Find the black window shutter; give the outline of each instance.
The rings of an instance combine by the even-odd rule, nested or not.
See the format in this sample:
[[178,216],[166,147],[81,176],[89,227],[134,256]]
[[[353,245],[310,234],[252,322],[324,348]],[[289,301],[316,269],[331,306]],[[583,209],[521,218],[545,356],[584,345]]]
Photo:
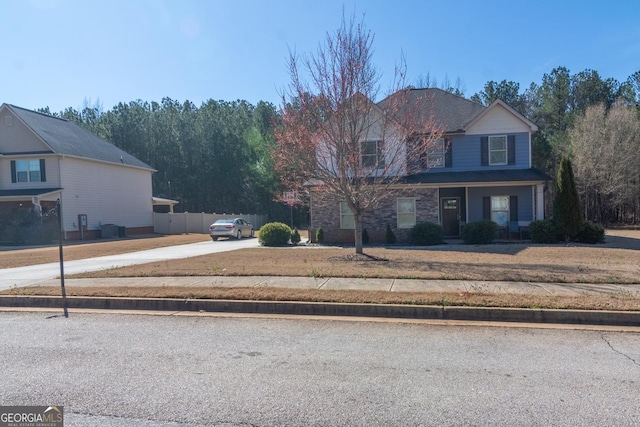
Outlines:
[[16,167],[16,163],[15,160],[12,160],[11,163],[11,177],[12,183],[16,183],[17,181]]
[[510,165],[515,165],[515,156],[515,135],[508,135],[507,138],[508,163]]
[[45,163],[45,159],[40,159],[40,170],[41,182],[46,182],[46,174]]
[[510,196],[509,204],[510,210],[510,221],[518,221],[518,197],[516,196]]
[[486,137],[481,137],[481,165],[484,166],[488,166],[489,162],[488,143],[488,137],[484,136]]
[[482,198],[483,204],[483,219],[488,220],[492,219],[491,218],[491,201],[489,196],[486,196]]
[[376,150],[377,148],[376,156],[377,154],[377,159],[376,164],[379,170],[385,166],[385,157],[384,144],[384,140],[379,140],[377,143]]
[[445,139],[445,167],[452,167],[452,140],[450,139]]

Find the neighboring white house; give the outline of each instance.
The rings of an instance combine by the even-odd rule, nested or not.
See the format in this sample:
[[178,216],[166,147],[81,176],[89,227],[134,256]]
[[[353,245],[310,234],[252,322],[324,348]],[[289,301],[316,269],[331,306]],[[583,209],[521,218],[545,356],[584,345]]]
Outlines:
[[72,122],[3,103],[0,107],[0,209],[25,208],[46,211],[55,208],[57,200],[61,201],[65,234],[67,239],[91,238],[100,237],[103,226],[112,224],[125,229],[127,234],[153,233],[152,173],[156,171],[152,167]]

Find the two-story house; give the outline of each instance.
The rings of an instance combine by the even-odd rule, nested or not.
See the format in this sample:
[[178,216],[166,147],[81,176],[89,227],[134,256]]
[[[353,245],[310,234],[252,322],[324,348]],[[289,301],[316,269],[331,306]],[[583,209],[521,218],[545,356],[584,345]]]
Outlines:
[[[434,118],[443,128],[443,137],[434,143],[427,157],[420,159],[408,159],[404,170],[408,171],[391,194],[378,208],[365,214],[363,218],[363,226],[373,241],[384,241],[384,231],[388,223],[400,241],[407,241],[410,229],[419,222],[430,222],[441,224],[446,238],[460,237],[461,227],[466,223],[489,218],[506,229],[510,223],[525,227],[532,221],[544,218],[544,191],[546,182],[550,179],[546,174],[532,167],[532,136],[538,127],[499,99],[487,107],[439,89],[414,89],[409,92],[409,104],[420,110],[415,117]],[[322,228],[327,242],[353,242],[353,216],[345,202],[324,195],[320,186],[310,186],[311,230]],[[363,141],[362,147],[367,147],[367,141]]]
[[61,201],[64,233],[68,239],[100,237],[102,226],[112,224],[125,229],[127,234],[153,233],[152,176],[154,169],[145,163],[72,122],[3,103],[0,107],[0,209],[34,209],[43,212],[56,208],[57,200]]

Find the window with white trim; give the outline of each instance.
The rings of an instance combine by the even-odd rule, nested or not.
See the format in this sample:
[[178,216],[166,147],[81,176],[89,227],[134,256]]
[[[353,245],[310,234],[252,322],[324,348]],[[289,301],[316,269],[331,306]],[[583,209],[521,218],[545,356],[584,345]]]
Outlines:
[[507,138],[506,134],[501,136],[489,136],[489,165],[506,165],[508,160],[507,153]]
[[415,198],[411,197],[407,197],[403,198],[397,198],[397,226],[399,229],[404,228],[411,228],[416,225],[416,207]]
[[350,209],[346,201],[342,201],[344,202],[340,202],[340,229],[355,229],[355,220],[354,215]]
[[509,219],[510,210],[509,201],[510,200],[509,196],[491,196],[491,220],[496,223],[500,226],[507,226]]
[[15,160],[16,170],[16,178],[17,182],[41,182],[40,160]]
[[364,167],[374,167],[381,170],[384,166],[383,140],[374,140],[372,141],[366,141],[362,142],[361,147],[361,165]]
[[445,140],[442,138],[433,142],[431,146],[427,151],[427,168],[440,168],[445,167]]

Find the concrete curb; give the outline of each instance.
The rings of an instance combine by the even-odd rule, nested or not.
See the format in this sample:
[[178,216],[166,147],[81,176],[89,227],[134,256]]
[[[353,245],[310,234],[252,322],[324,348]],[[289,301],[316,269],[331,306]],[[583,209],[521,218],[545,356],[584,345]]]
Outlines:
[[[68,308],[126,310],[184,311],[231,313],[278,314],[330,316],[379,317],[409,319],[427,319],[533,323],[623,326],[640,326],[640,312],[531,309],[477,307],[404,305],[388,304],[351,304],[335,303],[239,300],[182,299],[156,298],[129,298],[107,297],[96,298],[84,297],[67,297]],[[43,296],[0,296],[0,307],[13,307],[62,308],[62,298]]]

